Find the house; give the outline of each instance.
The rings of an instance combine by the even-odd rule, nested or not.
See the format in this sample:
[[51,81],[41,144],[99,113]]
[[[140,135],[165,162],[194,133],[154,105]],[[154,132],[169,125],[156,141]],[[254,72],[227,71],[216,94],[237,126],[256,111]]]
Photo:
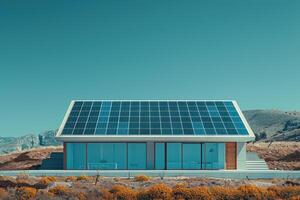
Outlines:
[[55,138],[64,143],[64,169],[109,170],[224,170],[245,169],[246,157],[246,142],[253,140],[254,135],[236,101],[230,100],[75,100],[71,102]]

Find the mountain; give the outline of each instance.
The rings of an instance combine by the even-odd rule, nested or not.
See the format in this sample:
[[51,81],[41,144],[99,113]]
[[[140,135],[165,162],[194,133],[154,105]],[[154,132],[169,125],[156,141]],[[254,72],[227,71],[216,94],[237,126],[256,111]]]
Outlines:
[[56,146],[61,145],[61,143],[55,140],[55,131],[53,130],[49,130],[51,131],[46,131],[41,133],[37,135],[33,134],[29,134],[24,136],[18,137],[0,137],[0,155],[2,154],[6,154],[11,152],[29,150],[29,149],[41,147],[46,146]]
[[243,112],[246,118],[254,132],[256,136],[256,140],[261,140],[270,141],[268,140],[277,141],[300,141],[300,112],[295,111],[291,112],[275,110],[248,110]]
[[[256,136],[256,141],[300,141],[300,112],[288,112],[276,110],[248,110],[243,112],[246,118],[254,132]],[[0,137],[0,155],[16,151],[20,151],[27,150],[33,148],[51,146],[57,146],[62,144],[60,142],[56,141],[55,136],[56,131],[50,130],[41,133],[37,135],[31,134],[19,137]]]

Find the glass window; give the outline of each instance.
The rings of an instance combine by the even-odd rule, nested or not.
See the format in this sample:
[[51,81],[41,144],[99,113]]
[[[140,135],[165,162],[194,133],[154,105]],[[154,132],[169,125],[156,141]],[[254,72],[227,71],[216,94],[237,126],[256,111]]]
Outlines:
[[167,169],[181,169],[182,160],[181,155],[181,143],[167,143]]
[[144,143],[128,143],[128,169],[146,169],[146,144]]
[[202,146],[202,165],[203,169],[224,169],[224,160],[225,154],[224,143],[204,143]]
[[201,144],[183,144],[183,169],[201,169]]
[[155,169],[161,169],[159,170],[165,169],[165,143],[156,143],[155,146]]
[[89,143],[88,146],[88,169],[126,169],[126,143]]
[[86,169],[86,144],[80,143],[66,143],[66,155],[67,163],[66,168],[69,169]]

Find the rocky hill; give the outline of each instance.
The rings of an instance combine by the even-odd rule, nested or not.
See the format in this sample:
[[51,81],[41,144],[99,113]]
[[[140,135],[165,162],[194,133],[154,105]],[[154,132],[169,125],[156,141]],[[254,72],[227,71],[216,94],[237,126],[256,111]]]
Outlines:
[[33,134],[29,134],[24,136],[18,137],[0,137],[0,155],[1,155],[13,152],[17,152],[27,150],[34,148],[49,146],[56,146],[61,145],[61,143],[55,140],[55,131],[51,130],[50,131],[46,131],[41,133],[37,135]]
[[257,140],[263,140],[270,141],[268,140],[277,141],[300,141],[300,112],[290,112],[275,110],[248,110],[243,112],[246,118],[257,137]]

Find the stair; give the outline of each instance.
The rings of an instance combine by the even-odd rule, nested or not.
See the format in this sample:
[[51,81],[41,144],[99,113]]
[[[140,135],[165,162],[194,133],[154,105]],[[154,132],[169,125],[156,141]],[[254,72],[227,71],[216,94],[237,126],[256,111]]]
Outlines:
[[263,160],[259,161],[246,161],[246,169],[249,170],[268,170],[268,167],[265,161]]
[[41,169],[56,170],[63,169],[63,152],[53,152],[51,153],[49,158],[43,160],[41,165],[40,168]]
[[269,169],[267,164],[264,159],[259,158],[257,154],[253,152],[247,152],[246,161],[246,169],[249,170],[267,170]]

